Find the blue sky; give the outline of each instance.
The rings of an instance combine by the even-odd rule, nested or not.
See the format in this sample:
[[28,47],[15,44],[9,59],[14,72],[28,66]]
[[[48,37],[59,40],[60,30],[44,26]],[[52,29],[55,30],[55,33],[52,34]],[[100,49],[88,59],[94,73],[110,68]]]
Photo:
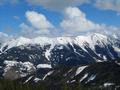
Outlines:
[[[85,14],[85,17],[82,17],[86,19],[86,22],[87,22],[87,20],[93,23],[93,24],[95,24],[95,25],[98,24],[98,25],[102,26],[103,23],[105,26],[108,27],[108,28],[112,26],[118,29],[117,30],[119,30],[119,27],[120,27],[120,15],[119,14],[120,13],[120,7],[115,8],[116,5],[116,2],[115,5],[114,5],[114,3],[113,3],[115,0],[113,1],[113,0],[105,0],[109,2],[105,2],[106,3],[105,5],[102,5],[102,2],[99,1],[99,0],[94,0],[95,1],[93,5],[93,2],[91,3],[91,2],[83,2],[84,0],[75,0],[76,1],[76,3],[75,2],[73,3],[73,1],[70,0],[67,0],[68,2],[65,2],[65,5],[63,5],[61,3],[64,3],[64,0],[61,0],[61,3],[60,2],[57,2],[57,0],[48,0],[48,1],[52,1],[52,4],[48,2],[47,2],[47,0],[45,0],[46,2],[45,2],[44,1],[42,2],[42,0],[22,0],[21,2],[20,0],[13,0],[13,2],[16,1],[15,3],[12,3],[10,1],[7,1],[7,0],[5,1],[5,0],[2,0],[0,1],[2,4],[0,5],[0,31],[8,34],[17,34],[20,33],[21,31],[23,31],[24,28],[21,29],[21,27],[20,28],[21,24],[24,24],[24,26],[30,27],[28,29],[30,29],[34,31],[34,30],[36,31],[35,29],[36,29],[36,25],[34,25],[34,22],[31,22],[30,18],[27,18],[26,13],[28,11],[31,12],[33,11],[36,12],[37,14],[44,15],[47,20],[46,21],[49,21],[49,22],[52,26],[54,26],[54,28],[50,28],[50,30],[52,29],[54,29],[55,32],[59,31],[59,32],[69,32],[64,29],[70,29],[70,27],[69,26],[65,26],[66,25],[66,23],[69,23],[72,22],[72,20],[74,21],[73,19],[67,19],[64,11],[66,10],[66,8],[68,8],[68,7],[75,7],[76,9],[79,9],[80,11],[81,12]],[[78,32],[79,31],[79,34],[80,32],[87,31],[88,32],[87,30],[86,30],[87,28],[85,27],[85,29],[82,30],[79,30],[80,29],[74,30],[72,32],[70,32],[71,35],[72,33],[74,34],[74,32],[76,33],[76,31]],[[46,28],[41,28],[42,26],[38,28],[37,28],[38,29],[42,31],[42,29],[46,30],[46,29],[48,30],[49,27],[46,27]],[[55,2],[55,4],[60,3],[61,5],[60,5],[57,7],[57,5],[54,5],[54,2]],[[63,25],[61,26],[61,23],[65,21],[66,23],[64,23],[65,25]],[[109,5],[109,7],[107,7],[107,5],[108,3],[112,3]],[[80,28],[78,26],[73,26],[74,27]],[[101,4],[97,6],[97,3],[99,4]],[[24,33],[28,33],[24,30],[25,32]],[[88,0],[88,1],[92,1],[92,0]],[[75,21],[75,22],[79,22],[79,21]],[[67,6],[67,3],[69,6]],[[53,32],[53,31],[50,31],[50,32]],[[116,0],[117,2],[118,0]],[[98,3],[97,1],[99,1]],[[48,3],[46,4],[46,2]],[[114,5],[114,8],[113,5]],[[110,6],[111,5],[111,7]],[[75,9],[73,11],[74,11]]]

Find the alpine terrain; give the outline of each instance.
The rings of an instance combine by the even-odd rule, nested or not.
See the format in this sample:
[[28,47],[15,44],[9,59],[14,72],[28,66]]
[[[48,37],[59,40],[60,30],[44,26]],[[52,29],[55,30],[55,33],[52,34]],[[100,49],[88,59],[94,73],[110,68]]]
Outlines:
[[12,38],[3,42],[1,42],[0,49],[0,76],[1,80],[6,79],[6,80],[22,82],[23,84],[30,83],[34,84],[39,83],[44,83],[50,85],[48,86],[59,88],[61,84],[65,83],[69,85],[73,85],[79,83],[85,86],[102,88],[111,87],[115,89],[120,89],[120,39],[118,36],[114,36],[104,35],[96,33],[92,33],[94,34],[90,34],[73,37],[39,37],[32,39],[26,38],[24,37]]

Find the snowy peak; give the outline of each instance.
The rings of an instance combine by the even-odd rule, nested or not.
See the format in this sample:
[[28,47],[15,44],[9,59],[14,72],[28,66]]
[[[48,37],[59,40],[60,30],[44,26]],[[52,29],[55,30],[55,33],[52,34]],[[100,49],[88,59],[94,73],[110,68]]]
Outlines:
[[3,48],[7,46],[7,50],[13,47],[15,47],[27,44],[31,42],[31,40],[27,38],[23,37],[20,37],[16,39],[12,39],[4,43],[2,43],[1,49],[2,51],[2,47]]
[[63,44],[74,43],[83,44],[87,42],[88,43],[91,45],[97,43],[104,43],[102,42],[107,43],[108,39],[108,37],[101,34],[95,33],[93,34],[87,35],[83,35],[75,37],[56,37],[52,38],[48,37],[39,37],[31,39],[23,37],[18,37],[20,38],[9,40],[11,41],[6,42],[2,45],[5,45],[3,46],[8,45],[8,49],[9,48],[22,45],[29,44],[38,44],[42,45],[47,44]]
[[16,46],[24,45],[30,43],[32,41],[29,39],[24,37],[20,37],[18,38],[14,40],[12,41],[14,42],[12,42],[14,46],[16,43]]
[[65,44],[69,43],[73,41],[72,37],[57,37],[56,40],[58,44]]
[[45,45],[48,44],[53,43],[53,38],[45,37],[38,37],[30,40],[33,41],[30,43],[35,44]]
[[108,43],[108,37],[104,35],[96,33],[95,32],[92,36],[91,34],[91,38],[94,43],[99,44]]
[[[101,34],[95,33],[94,34],[80,35],[82,36],[72,37],[39,37],[31,39],[23,37],[16,38],[2,44],[1,49],[1,53],[3,53],[8,50],[14,47],[16,47],[16,48],[20,46],[24,49],[24,48],[28,47],[30,51],[39,49],[39,52],[42,52],[45,57],[48,61],[51,61],[50,58],[53,57],[52,54],[56,54],[54,58],[58,59],[56,55],[58,54],[60,55],[59,58],[63,59],[64,57],[63,53],[66,52],[65,50],[71,51],[71,53],[75,53],[79,58],[80,56],[84,59],[83,57],[89,56],[92,59],[97,59],[97,61],[103,59],[104,56],[104,59],[111,58],[117,58],[120,54],[119,45],[113,44],[117,42],[113,42],[116,41],[109,38],[110,37]],[[35,55],[31,55],[33,56],[28,56],[31,57],[36,57]],[[81,50],[78,50],[78,47],[81,48]],[[70,58],[65,59],[68,60],[72,58]],[[44,52],[40,51],[43,49]],[[63,52],[59,51],[62,50]],[[102,51],[99,50],[102,49]],[[21,48],[20,50],[22,51]],[[83,54],[84,51],[84,56]],[[104,52],[103,50],[104,48]],[[16,50],[15,52],[17,52]],[[36,56],[38,57],[40,56]],[[31,47],[32,46],[34,47]]]

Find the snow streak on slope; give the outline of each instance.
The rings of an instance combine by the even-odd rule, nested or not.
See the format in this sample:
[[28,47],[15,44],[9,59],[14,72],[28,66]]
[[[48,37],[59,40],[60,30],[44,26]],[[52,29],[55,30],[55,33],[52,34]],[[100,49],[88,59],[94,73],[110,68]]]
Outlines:
[[88,73],[84,75],[80,80],[81,83],[86,77],[87,79]]
[[47,73],[43,78],[44,81],[45,79],[45,78],[53,73],[55,71],[51,71]]
[[51,68],[53,67],[49,64],[38,64],[37,66],[38,70],[40,68]]
[[76,72],[75,76],[81,73],[87,66],[82,66],[78,68]]

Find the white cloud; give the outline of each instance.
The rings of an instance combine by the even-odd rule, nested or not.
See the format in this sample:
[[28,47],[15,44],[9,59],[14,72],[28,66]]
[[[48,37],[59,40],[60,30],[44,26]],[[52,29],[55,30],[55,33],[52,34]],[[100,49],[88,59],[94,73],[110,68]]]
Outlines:
[[75,36],[80,34],[83,33],[90,33],[94,32],[106,34],[112,35],[113,33],[118,34],[120,31],[119,32],[120,28],[118,27],[112,26],[108,26],[105,24],[100,24],[93,22],[90,20],[86,18],[86,14],[79,9],[80,8],[74,7],[68,7],[67,9],[66,7],[64,14],[65,12],[65,17],[61,23],[60,24],[61,28],[64,30],[63,33],[64,35],[68,35],[72,36],[70,35],[75,35]]
[[[47,20],[47,19],[43,14],[33,11],[27,11],[26,14],[25,14],[28,21],[31,25],[29,25],[26,23],[22,23],[20,26],[22,33],[22,35],[29,37],[43,36],[47,36],[51,35],[52,36],[56,35],[56,36],[61,34],[64,35],[78,35],[82,32],[90,32],[94,31],[99,32],[107,32],[105,33],[112,32],[118,32],[119,30],[117,29],[120,29],[113,26],[107,26],[102,24],[102,25],[96,23],[86,18],[86,14],[80,10],[80,9],[76,7],[79,6],[85,3],[88,3],[94,5],[98,8],[107,10],[111,10],[115,11],[119,13],[120,11],[120,0],[27,0],[28,3],[32,5],[38,5],[42,6],[47,9],[49,10],[53,10],[60,11],[60,12],[64,10],[65,17],[64,17],[62,22],[60,22],[60,28],[56,27],[53,26],[51,22]],[[20,2],[20,0],[0,0],[0,4],[9,3],[15,4],[16,3]],[[19,19],[19,17],[15,16],[14,17],[15,19]],[[59,30],[62,29],[64,30]]]
[[[43,6],[45,8],[49,10],[61,11],[68,7],[74,7],[79,6],[83,4],[90,3],[88,4],[94,5],[98,8],[108,10],[112,10],[118,12],[120,12],[120,0],[23,0],[25,1],[29,4],[34,5]],[[6,3],[15,4],[19,2],[21,2],[21,0],[0,0],[0,5]]]
[[27,37],[31,38],[39,36],[49,36],[56,35],[56,29],[52,24],[51,22],[47,20],[47,19],[43,14],[33,11],[27,11],[25,14],[28,21],[31,25],[26,24],[28,23],[23,23],[20,25],[21,31],[21,35]]
[[65,9],[64,12],[65,17],[63,19],[60,23],[60,27],[55,27],[50,23],[52,22],[48,21],[46,17],[42,14],[38,13],[34,11],[27,11],[26,14],[25,14],[28,20],[31,25],[25,24],[27,23],[22,23],[20,26],[22,33],[20,33],[24,36],[28,37],[32,38],[30,37],[45,36],[61,36],[59,35],[63,36],[65,35],[74,36],[78,35],[82,33],[91,32],[97,32],[104,33],[117,32],[118,28],[117,28],[113,26],[107,26],[104,24],[98,24],[86,18],[86,14],[79,9],[80,8],[74,7],[69,7]]
[[97,29],[96,27],[96,30],[92,32],[94,33],[97,32],[95,33],[100,33],[104,35],[111,35],[109,36],[113,35],[111,36],[115,35],[119,36],[120,31],[120,27],[110,26],[108,26],[104,24],[100,25]]
[[38,13],[34,11],[27,11],[26,14],[26,16],[28,20],[32,25],[34,28],[39,29],[46,29],[53,28],[53,26],[46,18],[43,14]]
[[45,8],[53,10],[60,11],[66,8],[67,7],[72,6],[76,6],[80,5],[84,3],[88,3],[90,1],[88,0],[27,0],[27,2],[33,5],[39,5],[44,7]]
[[[87,19],[85,13],[83,13],[83,12],[78,9],[80,8],[74,7],[68,7],[67,9],[66,7],[64,14],[65,14],[65,18],[63,20],[60,24],[60,28],[58,27],[54,27],[46,18],[43,14],[38,13],[34,11],[27,11],[25,15],[26,15],[26,17],[31,24],[32,25],[27,25],[26,23],[22,23],[20,26],[20,27],[22,31],[22,35],[25,36],[29,37],[33,36],[31,37],[42,36],[52,36],[56,35],[54,36],[65,35],[73,35],[80,34],[82,32],[90,31],[95,29],[100,26],[99,25]],[[60,30],[61,29],[63,30]]]
[[96,0],[95,6],[101,9],[110,10],[117,11],[115,12],[120,12],[120,0]]
[[24,23],[23,22],[20,26],[21,30],[21,35],[25,37],[32,38],[39,36],[50,36],[50,30],[46,29],[47,30],[43,30],[35,29],[35,28]]
[[61,22],[60,26],[61,24],[61,26],[65,31],[73,33],[84,32],[96,29],[99,25],[94,23],[94,22],[91,21],[87,19],[85,13],[83,13],[83,12],[78,9],[80,8],[74,7],[69,7],[65,9],[65,19]]
[[66,8],[66,7],[70,7],[70,6],[74,7],[79,6],[85,3],[88,3],[94,5],[98,8],[108,10],[112,10],[118,12],[120,12],[120,0],[27,0],[28,3],[34,5],[39,5],[44,7],[45,8],[53,10],[60,11]]

